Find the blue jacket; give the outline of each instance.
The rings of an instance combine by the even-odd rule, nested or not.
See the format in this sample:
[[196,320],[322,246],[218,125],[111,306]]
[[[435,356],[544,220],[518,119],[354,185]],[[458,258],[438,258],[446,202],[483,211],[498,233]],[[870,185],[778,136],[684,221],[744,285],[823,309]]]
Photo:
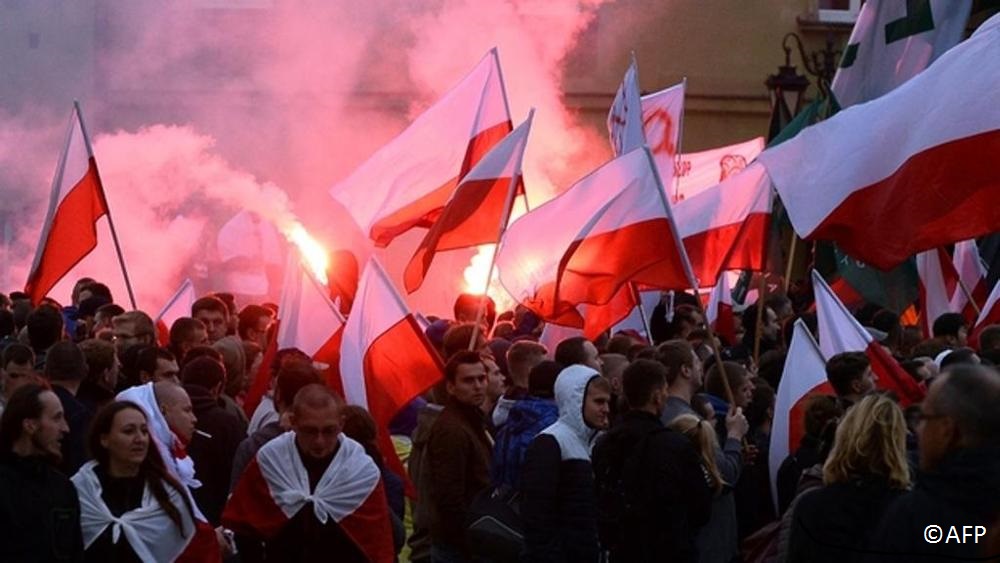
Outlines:
[[554,400],[529,396],[516,402],[511,408],[506,423],[500,427],[496,437],[492,461],[491,475],[494,486],[506,485],[516,489],[519,487],[521,467],[528,447],[533,439],[543,430],[558,420],[558,409]]

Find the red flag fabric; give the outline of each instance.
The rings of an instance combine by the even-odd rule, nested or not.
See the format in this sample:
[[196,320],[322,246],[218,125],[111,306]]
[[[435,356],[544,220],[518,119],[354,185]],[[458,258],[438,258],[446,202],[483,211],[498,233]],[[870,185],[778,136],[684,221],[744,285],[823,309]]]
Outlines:
[[295,442],[295,432],[287,432],[270,441],[261,448],[238,481],[223,513],[223,524],[234,531],[267,540],[277,535],[289,521],[302,510],[310,510],[321,525],[333,520],[339,526],[369,561],[388,563],[394,561],[391,521],[379,470],[360,444],[341,434],[339,449],[313,490],[310,486],[308,475]]
[[938,248],[916,254],[916,263],[919,280],[919,294],[921,317],[921,326],[925,338],[931,338],[933,322],[940,316],[953,310],[950,303],[950,297],[958,287],[958,274],[955,270],[951,258],[944,248]]
[[191,307],[196,299],[196,295],[192,281],[186,278],[175,293],[167,302],[155,318],[158,342],[165,347],[169,345],[169,329],[178,318],[189,316],[191,311]]
[[502,227],[507,223],[515,197],[524,194],[520,168],[532,121],[530,113],[528,119],[495,146],[464,177],[440,216],[423,239],[406,267],[404,274],[404,285],[407,292],[412,293],[420,287],[429,268],[436,252],[466,248],[487,244],[497,244]]
[[462,177],[512,130],[497,51],[493,48],[466,77],[416,119],[400,135],[377,151],[349,176],[331,189],[330,194],[350,212],[361,229],[380,247],[386,246],[397,236],[414,227],[431,227]]
[[380,446],[386,459],[400,475],[406,475],[392,445],[388,430],[389,423],[399,410],[442,378],[444,367],[438,355],[376,258],[372,257],[363,270],[355,302],[343,332],[339,365],[346,400],[351,404],[363,406],[370,412],[379,429]]
[[518,219],[506,231],[495,261],[500,280],[512,297],[529,307],[546,320],[567,326],[582,328],[585,322],[577,309],[578,304],[606,305],[621,297],[622,286],[631,281],[650,288],[683,289],[689,285],[687,265],[678,245],[679,237],[648,150],[641,148],[616,158],[585,177],[560,195]]
[[836,395],[826,378],[825,361],[823,355],[803,320],[797,319],[793,326],[793,335],[780,382],[776,393],[773,422],[771,431],[768,463],[773,501],[777,507],[777,473],[785,458],[799,447],[804,431],[803,415],[808,398],[815,395]]
[[[1000,113],[991,94],[1000,90],[1000,28],[997,14],[968,39],[945,52],[928,68],[894,90],[869,102],[849,107],[826,120],[803,130],[794,138],[764,151],[757,159],[766,166],[797,233],[805,239],[833,240],[849,255],[881,269],[890,269],[918,252],[1000,230],[1000,177],[993,162],[1000,151]],[[887,222],[885,217],[901,219]]]
[[878,379],[876,385],[880,388],[895,392],[903,407],[922,401],[926,393],[926,389],[919,385],[878,342],[874,341],[872,337],[848,311],[819,274],[813,270],[812,275],[816,299],[819,346],[826,360],[841,352],[864,352],[870,361],[872,370]]
[[95,160],[82,121],[78,104],[74,105],[69,131],[53,182],[48,211],[34,260],[24,289],[34,303],[38,303],[75,265],[96,248],[98,241],[96,224],[99,219],[108,214],[107,203]]
[[762,270],[765,265],[765,250],[770,224],[772,198],[769,179],[762,165],[753,164],[744,170],[720,183],[674,205],[674,215],[695,275],[701,287],[714,287],[722,270]]

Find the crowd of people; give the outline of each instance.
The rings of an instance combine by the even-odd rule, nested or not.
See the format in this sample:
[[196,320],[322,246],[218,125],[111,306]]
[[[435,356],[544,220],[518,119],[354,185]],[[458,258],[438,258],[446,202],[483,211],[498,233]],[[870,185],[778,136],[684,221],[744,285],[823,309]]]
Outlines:
[[[780,294],[744,309],[734,342],[725,342],[706,329],[701,306],[693,296],[681,294],[651,311],[648,339],[633,331],[548,342],[542,321],[524,307],[498,314],[489,298],[459,295],[451,319],[428,317],[425,334],[445,365],[441,382],[403,408],[385,429],[363,408],[347,404],[329,383],[330,369],[293,347],[266,354],[279,312],[273,303],[237,305],[232,295],[214,292],[195,301],[190,314],[163,328],[143,311],[126,311],[100,281],[80,279],[66,307],[50,299],[34,304],[22,292],[0,297],[0,561],[379,561],[469,562],[538,561],[685,562],[952,561],[1000,556],[1000,326],[986,327],[971,348],[964,316],[951,312],[934,321],[933,338],[923,339],[893,313],[868,305],[855,315],[927,394],[922,403],[905,407],[880,387],[865,353],[849,352],[829,357],[824,370],[833,395],[815,394],[796,415],[803,430],[801,442],[776,469],[768,461],[776,391],[783,377],[792,323],[801,318],[815,331],[815,315]],[[269,392],[255,405],[246,401],[255,377],[269,378]]]

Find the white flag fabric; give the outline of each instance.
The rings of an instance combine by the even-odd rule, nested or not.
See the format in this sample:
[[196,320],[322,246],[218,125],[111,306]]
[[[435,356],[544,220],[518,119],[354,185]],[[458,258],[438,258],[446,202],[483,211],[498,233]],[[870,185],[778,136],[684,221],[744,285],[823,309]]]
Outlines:
[[638,72],[634,58],[628,68],[611,106],[607,120],[610,141],[614,155],[619,156],[642,146],[646,142],[643,133],[643,113],[638,82]]
[[919,281],[921,312],[921,323],[925,339],[933,336],[932,327],[935,320],[942,315],[953,311],[950,306],[949,297],[952,291],[957,285],[957,275],[952,265],[951,258],[943,248],[937,248],[916,254],[916,264]]
[[768,464],[773,502],[778,507],[777,473],[784,459],[798,448],[804,431],[803,418],[805,404],[808,397],[820,394],[833,394],[826,377],[825,360],[819,348],[802,319],[797,319],[793,326],[793,335],[775,398],[774,417],[771,431]]
[[891,92],[871,102],[847,108],[827,120],[807,128],[792,139],[762,152],[757,160],[765,165],[797,231],[802,238],[832,240],[855,259],[886,270],[919,252],[1000,230],[1000,177],[995,168],[996,155],[1000,153],[1000,114],[994,95],[1000,88],[1000,26],[989,25],[946,53],[924,71]]
[[972,0],[925,0],[916,2],[904,0],[868,0],[862,6],[838,70],[831,87],[841,108],[875,99],[891,91],[924,70],[937,58],[959,42],[962,38],[972,5]]
[[504,91],[497,51],[493,48],[466,77],[411,123],[409,127],[375,153],[349,176],[331,188],[330,194],[350,212],[362,231],[380,246],[387,246],[393,238],[414,227],[429,227],[448,200],[460,180],[489,150],[513,129]]
[[[953,258],[953,263],[958,275],[965,287],[971,294],[977,305],[982,307],[988,294],[986,280],[988,272],[980,256],[977,244],[974,238],[956,243]],[[965,291],[960,287],[956,287],[951,297],[950,306],[952,311],[963,313],[970,322],[974,322],[977,315]]]
[[[676,173],[678,179],[676,192],[668,185],[668,191],[672,197],[672,201],[682,201],[718,184],[742,171],[758,156],[765,146],[765,137],[757,137],[750,140],[726,146],[693,153],[684,153],[680,156]],[[646,135],[651,147],[654,142],[647,129]],[[665,173],[661,166],[661,174]]]
[[642,125],[645,137],[668,194],[674,197],[677,184],[675,180],[677,156],[680,148],[686,87],[686,81],[667,88],[641,97],[642,113]]

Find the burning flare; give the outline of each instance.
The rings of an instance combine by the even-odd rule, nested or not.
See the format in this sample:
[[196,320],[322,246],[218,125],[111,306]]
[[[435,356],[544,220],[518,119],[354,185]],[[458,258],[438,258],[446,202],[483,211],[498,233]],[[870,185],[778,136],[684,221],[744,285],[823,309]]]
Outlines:
[[508,294],[498,282],[498,272],[494,269],[492,279],[488,281],[487,278],[496,248],[495,243],[477,246],[477,253],[470,259],[470,263],[463,272],[463,292],[476,295],[487,293],[493,299],[498,311],[512,309],[515,303]]
[[328,285],[327,270],[329,263],[329,258],[327,250],[313,237],[309,234],[301,223],[294,221],[284,229],[285,236],[299,248],[304,264],[308,267],[315,278],[324,285]]

